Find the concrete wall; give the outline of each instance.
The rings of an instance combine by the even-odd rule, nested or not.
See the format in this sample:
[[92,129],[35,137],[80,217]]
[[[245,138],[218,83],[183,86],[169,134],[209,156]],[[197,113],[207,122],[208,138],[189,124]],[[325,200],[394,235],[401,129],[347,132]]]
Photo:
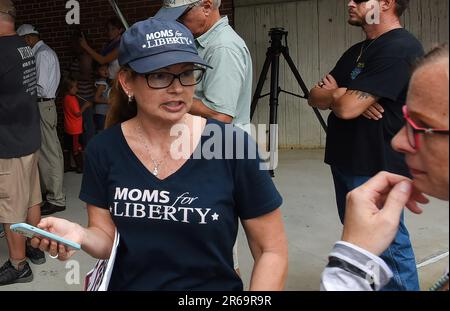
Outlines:
[[[252,53],[254,65],[254,84],[256,85],[265,59],[269,41],[268,30],[273,27],[283,27],[289,32],[288,41],[291,56],[298,68],[309,89],[325,74],[331,70],[339,57],[348,47],[364,38],[362,31],[356,27],[352,27],[347,24],[347,2],[343,0],[307,0],[297,1],[275,0],[234,0],[235,10],[235,26],[237,31],[246,41]],[[299,99],[285,94],[281,94],[278,112],[280,134],[279,135],[279,146],[286,148],[311,148],[325,146],[325,135],[312,110],[303,99]],[[411,6],[402,19],[406,28],[416,35],[427,49],[439,42],[448,41],[448,0],[411,0]],[[280,88],[295,93],[301,94],[300,88],[294,78],[283,59],[281,59],[280,78]],[[253,123],[268,123],[269,107],[269,98],[260,99]],[[261,94],[269,93],[270,72],[267,82]]]

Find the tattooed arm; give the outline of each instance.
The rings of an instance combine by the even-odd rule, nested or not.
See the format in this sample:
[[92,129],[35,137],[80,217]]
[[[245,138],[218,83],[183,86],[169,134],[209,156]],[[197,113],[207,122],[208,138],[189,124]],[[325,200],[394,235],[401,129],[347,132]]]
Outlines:
[[377,120],[383,117],[382,116],[383,108],[377,103],[379,98],[368,93],[362,91],[356,90],[350,90],[341,88],[334,91],[334,99],[333,103],[331,107],[336,116],[342,119],[354,119],[362,115],[363,115],[367,118]]

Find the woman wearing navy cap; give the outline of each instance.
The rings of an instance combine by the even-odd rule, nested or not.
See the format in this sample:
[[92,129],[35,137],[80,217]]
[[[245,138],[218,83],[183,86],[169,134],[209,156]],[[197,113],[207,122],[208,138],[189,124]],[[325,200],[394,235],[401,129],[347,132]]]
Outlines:
[[[83,250],[95,258],[106,259],[110,257],[116,228],[120,236],[108,290],[243,290],[242,279],[234,272],[232,253],[240,219],[245,230],[254,259],[250,290],[283,290],[287,272],[287,244],[280,209],[282,200],[267,171],[261,170],[261,161],[257,155],[255,142],[241,130],[217,121],[192,116],[188,113],[192,104],[195,85],[201,81],[207,63],[198,56],[191,32],[181,24],[152,18],[135,24],[124,33],[120,46],[119,61],[121,65],[112,95],[112,107],[107,121],[109,128],[94,138],[86,150],[85,171],[79,198],[87,203],[89,222],[87,229],[66,220],[54,218],[44,219],[38,226],[80,244]],[[68,259],[73,253],[55,242],[33,238],[33,244],[62,260]]]

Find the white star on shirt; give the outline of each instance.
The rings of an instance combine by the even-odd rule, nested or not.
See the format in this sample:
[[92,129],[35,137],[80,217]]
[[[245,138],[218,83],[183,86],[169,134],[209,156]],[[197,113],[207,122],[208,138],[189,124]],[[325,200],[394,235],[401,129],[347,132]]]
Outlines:
[[213,221],[218,221],[219,215],[216,213],[215,213],[212,215]]

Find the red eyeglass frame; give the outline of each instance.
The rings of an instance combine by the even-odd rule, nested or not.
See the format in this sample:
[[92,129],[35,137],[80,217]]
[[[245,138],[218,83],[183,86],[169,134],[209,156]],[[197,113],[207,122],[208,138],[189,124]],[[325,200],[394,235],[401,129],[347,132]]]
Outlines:
[[419,142],[419,135],[422,134],[432,134],[449,135],[449,130],[447,129],[443,129],[425,128],[417,126],[414,122],[409,116],[407,108],[406,104],[402,109],[403,111],[403,115],[406,121],[406,126],[405,124],[408,140],[411,146],[416,150],[418,150],[420,145]]

